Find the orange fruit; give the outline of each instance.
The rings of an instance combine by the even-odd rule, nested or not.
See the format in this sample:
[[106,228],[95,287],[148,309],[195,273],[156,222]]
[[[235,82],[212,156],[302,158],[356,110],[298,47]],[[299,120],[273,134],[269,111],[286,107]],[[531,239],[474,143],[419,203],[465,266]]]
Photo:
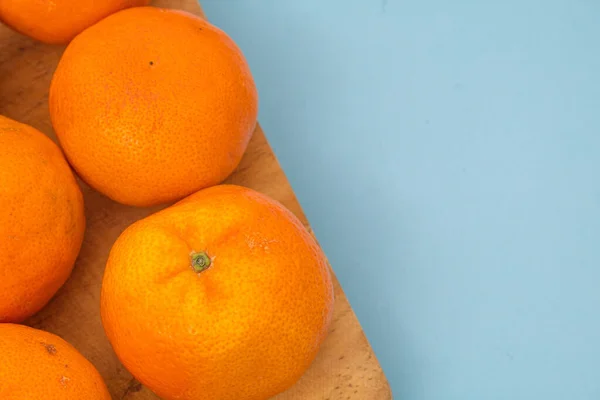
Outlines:
[[147,206],[178,200],[200,189],[220,183],[233,171],[240,161],[256,124],[258,107],[257,92],[248,66],[240,50],[226,34],[202,19],[186,12],[139,6],[113,14],[85,31],[72,41],[62,57],[52,80],[49,100],[52,123],[67,157],[80,176],[92,187],[116,201],[130,205]]
[[101,295],[101,316],[106,333],[119,359],[138,380],[164,399],[264,400],[281,392],[293,385],[310,365],[326,335],[332,314],[333,304],[332,283],[326,259],[314,239],[294,215],[277,202],[253,190],[231,185],[222,185],[203,190],[166,209],[133,224],[122,233],[111,250],[104,276]]
[[51,298],[69,277],[82,244],[85,226],[83,197],[72,172],[59,148],[45,135],[31,127],[0,116],[0,310],[0,322],[19,322],[39,311]]
[[47,0],[43,1],[37,0],[1,0],[0,5],[0,19],[17,31],[39,41],[52,44],[62,44],[67,43],[85,29],[109,15],[125,8],[148,5],[151,0]]
[[68,343],[59,337],[53,334],[21,325],[9,324],[0,324],[0,399],[5,400],[72,400],[76,399],[97,400],[111,400],[110,395],[100,375],[93,365]]

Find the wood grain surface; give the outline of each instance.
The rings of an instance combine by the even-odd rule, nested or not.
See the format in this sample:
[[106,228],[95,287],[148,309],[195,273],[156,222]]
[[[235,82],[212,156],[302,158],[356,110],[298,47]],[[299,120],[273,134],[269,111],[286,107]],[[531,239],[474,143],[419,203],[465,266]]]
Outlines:
[[[142,400],[157,399],[155,395],[133,379],[117,359],[104,334],[99,315],[99,301],[101,280],[110,248],[120,233],[131,223],[156,211],[160,208],[134,208],[115,203],[79,181],[85,197],[87,229],[82,250],[71,277],[47,307],[26,322],[29,325],[58,334],[79,349],[98,369],[104,378],[114,399]],[[387,381],[339,284],[335,278],[335,307],[333,323],[325,343],[313,365],[292,389],[276,397],[277,400],[387,400],[392,398]],[[47,105],[49,82],[64,48],[37,43],[14,32],[0,24],[0,114],[31,125],[56,140],[49,118]],[[297,215],[310,230],[308,223],[283,172],[278,163],[260,127],[257,127],[243,160],[228,182],[250,187],[273,197],[281,202]],[[182,9],[202,16],[202,12],[195,0],[163,0],[153,2],[154,6]]]

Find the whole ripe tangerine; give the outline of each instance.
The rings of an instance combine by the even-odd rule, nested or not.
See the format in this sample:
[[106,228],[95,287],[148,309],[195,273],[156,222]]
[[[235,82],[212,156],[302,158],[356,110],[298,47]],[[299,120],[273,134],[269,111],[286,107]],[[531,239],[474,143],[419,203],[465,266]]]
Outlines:
[[92,187],[116,201],[134,206],[149,206],[178,200],[200,189],[218,184],[231,174],[240,161],[257,123],[258,101],[256,89],[250,70],[241,51],[225,33],[201,18],[186,12],[148,7],[136,7],[113,14],[85,31],[72,41],[61,58],[51,84],[49,101],[51,118],[58,138],[70,162],[81,177]]
[[0,216],[0,322],[21,322],[44,307],[70,275],[82,244],[85,227],[83,196],[70,168],[58,146],[42,133],[31,127],[0,115]]
[[0,324],[0,399],[5,400],[22,400],[26,399],[63,400],[83,399],[88,400],[111,400],[108,390],[100,375],[93,365],[86,359],[72,346],[61,338],[53,334],[21,325],[9,324]]
[[291,387],[312,363],[327,333],[333,310],[333,288],[327,262],[317,243],[296,217],[279,203],[253,190],[233,185],[222,185],[203,190],[166,209],[133,224],[119,237],[110,253],[102,285],[101,300],[101,316],[106,333],[119,359],[138,380],[164,399],[265,400]]
[[39,41],[51,44],[66,44],[82,31],[110,14],[129,7],[149,5],[150,0],[49,0],[45,1],[35,0],[2,0],[0,4],[0,19],[15,30]]

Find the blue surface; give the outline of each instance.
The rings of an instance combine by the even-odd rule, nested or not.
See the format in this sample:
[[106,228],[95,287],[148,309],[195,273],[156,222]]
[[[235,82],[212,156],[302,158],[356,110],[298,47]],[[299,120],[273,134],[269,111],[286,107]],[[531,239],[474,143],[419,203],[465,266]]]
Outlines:
[[596,0],[412,1],[290,0],[204,1],[208,16],[239,43],[251,63],[261,94],[260,120],[388,376],[397,400],[600,399],[600,119],[600,3]]

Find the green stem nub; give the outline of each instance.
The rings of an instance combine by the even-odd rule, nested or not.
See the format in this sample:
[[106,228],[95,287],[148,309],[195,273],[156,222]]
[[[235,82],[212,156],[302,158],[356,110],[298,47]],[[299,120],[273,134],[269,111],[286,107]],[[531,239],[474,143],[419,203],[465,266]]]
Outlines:
[[193,252],[190,254],[192,267],[196,273],[202,272],[208,268],[211,264],[211,260],[207,253],[203,251],[199,252]]

